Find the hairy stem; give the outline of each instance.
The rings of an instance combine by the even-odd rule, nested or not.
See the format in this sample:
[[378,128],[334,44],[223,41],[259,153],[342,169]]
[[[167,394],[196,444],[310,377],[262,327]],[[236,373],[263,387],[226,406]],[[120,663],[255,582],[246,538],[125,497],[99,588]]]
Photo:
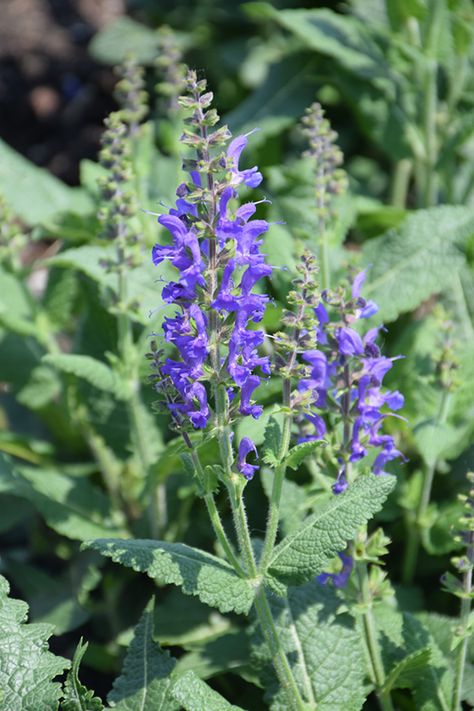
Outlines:
[[[413,581],[417,565],[422,529],[424,520],[430,501],[433,482],[438,463],[438,459],[434,459],[428,465],[424,473],[423,484],[416,511],[414,527],[411,525],[414,521],[408,521],[410,529],[406,546],[403,568],[402,577],[404,584],[411,584]],[[450,390],[444,388],[442,396],[438,415],[436,420],[435,427],[439,427],[445,423],[448,414],[451,397]]]
[[454,690],[451,711],[461,711],[461,704],[465,667],[469,637],[468,628],[471,609],[471,600],[470,595],[472,591],[473,583],[474,549],[474,531],[470,531],[468,535],[467,548],[467,554],[468,566],[463,575],[463,597],[461,602],[460,619],[460,630],[463,638],[458,647],[455,668]]
[[377,698],[382,711],[395,711],[389,693],[384,692],[383,688],[385,681],[385,673],[378,640],[376,624],[374,619],[372,605],[372,595],[370,589],[367,567],[364,562],[357,563],[357,576],[361,601],[363,605],[364,611],[362,617],[362,627],[364,640],[367,650],[370,663],[370,671],[373,682],[375,686]]

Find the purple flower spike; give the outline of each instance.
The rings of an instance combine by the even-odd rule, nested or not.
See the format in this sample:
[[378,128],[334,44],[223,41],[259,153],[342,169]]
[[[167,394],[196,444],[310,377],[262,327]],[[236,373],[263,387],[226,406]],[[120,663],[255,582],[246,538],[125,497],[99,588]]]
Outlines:
[[256,472],[259,468],[259,466],[250,464],[246,462],[246,457],[252,451],[258,459],[258,454],[257,449],[253,441],[248,437],[243,437],[239,445],[237,466],[239,470],[247,480],[251,480]]

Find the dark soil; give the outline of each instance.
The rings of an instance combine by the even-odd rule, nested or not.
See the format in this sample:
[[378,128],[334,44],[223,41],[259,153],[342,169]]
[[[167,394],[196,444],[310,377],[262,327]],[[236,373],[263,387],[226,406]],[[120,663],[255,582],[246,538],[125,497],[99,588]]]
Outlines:
[[46,168],[70,184],[77,184],[80,159],[96,157],[104,118],[115,106],[112,96],[114,77],[112,69],[97,64],[88,56],[87,47],[91,38],[100,28],[125,11],[124,0],[0,0],[0,137],[35,163]]

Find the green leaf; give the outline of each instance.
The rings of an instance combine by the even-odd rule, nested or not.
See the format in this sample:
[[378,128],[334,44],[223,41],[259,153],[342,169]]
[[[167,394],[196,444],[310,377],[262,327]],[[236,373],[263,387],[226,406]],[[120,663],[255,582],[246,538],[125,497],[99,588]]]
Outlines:
[[274,417],[270,417],[266,426],[264,434],[264,439],[262,447],[263,455],[263,461],[271,466],[276,467],[279,463],[279,456],[281,444],[281,436],[282,436],[280,424]]
[[[270,597],[270,603],[278,634],[303,699],[308,703],[308,708],[316,708],[320,711],[361,711],[365,697],[364,685],[365,677],[362,648],[359,633],[355,628],[353,619],[347,614],[338,612],[341,601],[332,587],[320,585],[315,579],[297,588],[289,587],[287,599]],[[254,660],[256,665],[262,667],[262,681],[273,711],[287,711],[288,707],[286,696],[278,684],[270,663],[270,653],[259,631],[254,642]]]
[[401,313],[415,309],[432,294],[442,292],[451,281],[445,278],[448,273],[452,275],[462,268],[465,263],[463,249],[467,241],[474,233],[474,209],[455,206],[443,206],[418,211],[410,216],[400,227],[366,243],[363,248],[363,263],[372,265],[368,272],[368,282],[364,292],[364,297],[373,299],[379,306],[379,312],[376,317],[379,321],[393,321]]
[[42,624],[24,624],[29,610],[25,602],[8,598],[9,586],[4,576],[0,577],[0,711],[57,711],[61,689],[60,683],[52,681],[69,666],[69,661],[54,655],[48,650],[47,641],[53,630],[53,626]]
[[44,407],[58,396],[61,390],[61,383],[57,373],[50,367],[40,364],[31,371],[30,377],[24,386],[17,392],[17,399],[19,403],[34,410],[40,409]]
[[179,586],[185,594],[198,596],[201,601],[224,612],[232,611],[247,614],[253,602],[254,590],[251,584],[237,575],[229,564],[208,553],[183,544],[149,540],[98,539],[93,541],[86,542],[85,546],[96,550],[118,563],[132,568],[138,572],[144,572],[161,584],[171,584]]
[[121,675],[114,683],[108,698],[111,707],[117,711],[150,711],[154,709],[166,709],[166,711],[174,711],[179,708],[173,701],[170,694],[171,680],[171,673],[175,665],[175,660],[153,640],[153,614],[154,603],[153,598],[146,608],[135,630],[134,636],[126,655]]
[[290,450],[285,460],[285,465],[293,470],[297,470],[304,459],[314,453],[317,448],[324,443],[321,441],[316,441],[312,441],[304,442],[296,445]]
[[376,35],[373,28],[353,17],[336,13],[328,9],[291,9],[278,11],[267,5],[269,16],[300,39],[305,46],[334,60],[354,74],[367,79],[379,78],[387,75],[386,61],[382,49],[375,39]]
[[63,212],[71,212],[83,215],[93,212],[94,206],[88,195],[82,189],[69,187],[47,171],[38,167],[18,153],[0,139],[0,190],[10,208],[21,220],[29,225],[43,224]]
[[43,362],[48,364],[59,370],[77,377],[83,379],[98,389],[115,395],[119,398],[126,397],[123,384],[121,383],[117,374],[107,365],[103,362],[97,359],[87,355],[71,354],[62,353],[60,354],[48,354],[43,358]]
[[89,644],[83,642],[81,638],[76,649],[73,660],[72,665],[64,685],[64,694],[61,706],[61,711],[102,711],[104,707],[100,699],[94,696],[94,691],[87,689],[79,680],[79,668],[83,657]]
[[244,133],[258,126],[260,130],[251,140],[251,145],[256,146],[266,138],[277,135],[290,126],[294,124],[314,98],[315,88],[315,67],[314,62],[306,57],[296,56],[291,56],[272,66],[265,80],[247,99],[242,102],[229,114],[225,116],[225,120],[234,132]]
[[240,707],[233,705],[228,702],[217,692],[210,687],[192,671],[188,671],[177,679],[172,688],[171,693],[185,711],[226,711],[244,711]]
[[43,469],[28,467],[13,467],[8,457],[0,453],[0,492],[11,494],[28,500],[44,518],[48,525],[59,533],[73,540],[83,540],[102,535],[123,534],[123,529],[113,520],[107,497],[97,488],[84,478],[76,479],[66,476],[52,469]]
[[384,668],[391,671],[409,655],[429,649],[430,653],[430,662],[424,666],[420,666],[417,673],[412,676],[408,674],[404,679],[406,685],[410,684],[417,711],[450,711],[453,679],[451,671],[448,666],[449,656],[445,656],[425,625],[416,617],[409,613],[402,613],[388,605],[379,605],[374,608],[377,626],[379,631]]
[[120,64],[128,54],[132,53],[139,63],[148,63],[153,61],[158,55],[159,38],[157,33],[145,25],[135,21],[129,17],[123,16],[107,24],[105,28],[96,34],[89,45],[89,51],[93,58],[101,62],[112,64]]
[[[165,263],[156,267],[149,260],[141,266],[130,270],[127,276],[128,298],[137,303],[137,310],[130,313],[131,317],[150,328],[151,324],[155,325],[155,321],[150,321],[150,313],[155,311],[162,303],[160,286],[156,283],[162,278],[168,278],[174,273],[174,269]],[[115,246],[86,245],[66,250],[48,260],[48,264],[69,269],[77,269],[102,286],[117,294],[118,284],[116,275],[107,272],[101,265],[101,260],[112,260],[115,255]]]
[[175,671],[178,676],[190,670],[194,671],[200,678],[207,679],[221,674],[231,672],[238,675],[247,666],[249,658],[249,638],[246,630],[234,628],[218,637],[190,645],[190,651],[179,658]]
[[198,598],[183,595],[178,588],[172,588],[166,596],[155,609],[154,637],[162,644],[169,646],[175,646],[179,645],[187,649],[191,646],[199,644],[222,635],[230,630],[231,623],[228,617],[224,617],[207,606],[202,604]]
[[426,668],[430,661],[431,655],[431,649],[429,646],[415,651],[405,657],[392,668],[386,679],[384,686],[384,692],[388,694],[392,689],[399,688],[411,688],[416,682],[419,674]]
[[358,529],[375,515],[395,485],[395,478],[391,476],[376,476],[371,474],[359,477],[343,494],[335,495],[316,512],[304,521],[299,529],[285,538],[275,549],[268,570],[270,575],[287,584],[299,584],[311,579],[322,571],[330,559],[343,549],[348,541],[353,539]]

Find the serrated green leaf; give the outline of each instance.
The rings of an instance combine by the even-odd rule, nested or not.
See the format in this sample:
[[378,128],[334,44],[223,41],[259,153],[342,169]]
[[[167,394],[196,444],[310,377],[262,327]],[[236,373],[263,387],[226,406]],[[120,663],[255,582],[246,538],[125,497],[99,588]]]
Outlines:
[[17,401],[33,410],[40,409],[44,407],[58,396],[61,390],[61,382],[57,374],[52,367],[40,364],[31,371],[30,377],[24,386],[17,392]]
[[185,711],[213,711],[244,711],[238,706],[234,706],[227,701],[209,686],[192,671],[188,671],[180,677],[173,685],[171,692],[174,697]]
[[123,529],[113,520],[107,496],[85,479],[74,479],[51,469],[40,469],[29,467],[13,467],[8,457],[0,453],[0,492],[13,494],[29,501],[41,514],[49,526],[62,535],[75,540],[84,540],[99,535],[114,533],[118,535],[123,534]]
[[360,527],[373,517],[380,508],[395,485],[395,478],[391,476],[376,476],[371,474],[359,477],[343,494],[335,495],[314,514],[307,518],[299,529],[285,538],[275,549],[268,570],[270,575],[287,584],[298,584],[309,580],[322,571],[329,560],[344,548],[347,542],[353,538]]
[[210,687],[192,671],[188,671],[177,679],[173,685],[171,692],[173,696],[180,705],[186,711],[227,711],[244,711],[240,707],[233,705],[228,702],[217,692]]
[[134,637],[127,651],[121,675],[114,683],[108,698],[111,707],[117,711],[150,711],[154,709],[166,709],[166,711],[174,711],[178,709],[171,696],[171,675],[176,661],[153,640],[153,610],[154,606],[153,598],[146,608],[135,630]]
[[263,461],[271,466],[276,467],[279,463],[279,456],[281,444],[281,439],[282,435],[280,425],[274,417],[270,417],[265,429],[263,445],[262,444],[263,456]]
[[410,216],[398,229],[392,230],[377,238],[368,241],[363,248],[363,263],[373,265],[368,272],[368,282],[364,292],[364,297],[374,299],[379,306],[379,312],[375,318],[381,321],[392,321],[400,314],[414,309],[434,293],[442,292],[448,284],[445,274],[456,272],[464,266],[465,262],[463,248],[468,238],[474,234],[474,209],[457,206],[443,206],[418,211]]
[[[303,698],[308,704],[308,708],[316,708],[320,711],[361,711],[365,697],[365,673],[362,648],[359,633],[355,628],[353,619],[346,614],[338,614],[341,601],[332,587],[320,585],[315,579],[310,582],[296,588],[289,587],[287,599],[270,597],[270,604],[280,640],[289,662],[297,685]],[[257,667],[262,667],[262,680],[272,711],[287,711],[288,705],[286,696],[278,684],[273,671],[270,667],[270,654],[258,631],[254,644],[254,661]]]
[[94,691],[87,689],[79,680],[79,668],[83,657],[89,644],[83,642],[81,637],[73,658],[71,670],[69,672],[64,685],[64,693],[61,706],[61,711],[102,711],[104,707],[102,702],[99,698],[94,696]]
[[414,685],[420,672],[426,668],[430,661],[431,655],[431,649],[429,646],[415,651],[405,657],[401,660],[392,668],[385,681],[384,688],[384,693],[390,693],[391,690],[397,688],[409,688]]
[[69,666],[68,661],[51,653],[47,647],[47,641],[53,631],[53,626],[42,624],[25,624],[28,608],[25,602],[8,598],[9,586],[4,576],[0,576],[0,711],[57,711],[62,686],[53,680]]
[[247,614],[253,602],[254,590],[249,581],[239,578],[229,564],[208,553],[183,544],[149,540],[98,539],[84,543],[86,547],[94,549],[118,563],[132,568],[138,572],[143,572],[161,584],[171,584],[179,586],[185,594],[198,596],[201,601],[224,612],[232,611]]
[[10,208],[21,220],[29,225],[44,224],[50,219],[63,212],[72,212],[83,215],[92,212],[95,206],[85,191],[79,188],[71,188],[47,171],[35,165],[18,153],[4,142],[0,140],[0,190]]
[[285,465],[293,470],[297,470],[306,457],[311,455],[315,450],[323,444],[322,441],[316,441],[303,442],[292,447],[285,459]]
[[70,354],[63,353],[61,354],[47,354],[42,361],[59,370],[85,380],[92,385],[100,390],[114,394],[119,398],[125,397],[124,389],[116,373],[105,363],[95,358],[86,355]]

